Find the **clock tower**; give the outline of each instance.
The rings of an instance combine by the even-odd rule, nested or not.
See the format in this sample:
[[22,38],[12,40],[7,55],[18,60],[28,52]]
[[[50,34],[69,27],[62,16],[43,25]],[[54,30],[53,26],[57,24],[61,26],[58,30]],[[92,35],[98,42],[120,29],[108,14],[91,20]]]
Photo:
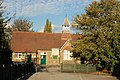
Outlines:
[[62,33],[70,33],[70,26],[68,18],[66,17],[63,22],[62,27]]

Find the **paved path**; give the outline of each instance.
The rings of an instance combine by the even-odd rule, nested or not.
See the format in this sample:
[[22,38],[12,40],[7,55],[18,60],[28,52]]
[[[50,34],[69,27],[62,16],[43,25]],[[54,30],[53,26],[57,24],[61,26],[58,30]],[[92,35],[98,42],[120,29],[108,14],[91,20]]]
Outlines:
[[66,73],[60,72],[56,70],[52,69],[54,68],[51,69],[51,68],[47,70],[49,71],[38,72],[31,76],[28,80],[117,80],[115,77],[102,75],[87,74],[79,73]]

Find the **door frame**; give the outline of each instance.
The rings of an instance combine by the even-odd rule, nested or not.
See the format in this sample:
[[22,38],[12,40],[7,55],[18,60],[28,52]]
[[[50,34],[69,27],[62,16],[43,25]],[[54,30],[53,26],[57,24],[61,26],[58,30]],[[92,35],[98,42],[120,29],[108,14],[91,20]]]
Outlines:
[[[40,64],[42,65],[46,65],[46,59],[47,53],[45,52],[41,52],[40,57]],[[45,63],[41,63],[42,61],[42,60],[41,56],[45,56],[45,57],[44,60],[45,58]]]

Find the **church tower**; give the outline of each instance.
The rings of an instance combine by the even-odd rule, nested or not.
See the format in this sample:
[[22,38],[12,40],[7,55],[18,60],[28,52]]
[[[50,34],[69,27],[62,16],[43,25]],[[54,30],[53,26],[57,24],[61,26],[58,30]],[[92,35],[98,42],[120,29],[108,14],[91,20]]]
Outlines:
[[62,27],[62,34],[61,39],[64,40],[72,40],[70,32],[70,26],[68,18],[66,17],[63,22]]
[[63,22],[62,27],[62,33],[70,33],[70,26],[68,18],[66,17]]

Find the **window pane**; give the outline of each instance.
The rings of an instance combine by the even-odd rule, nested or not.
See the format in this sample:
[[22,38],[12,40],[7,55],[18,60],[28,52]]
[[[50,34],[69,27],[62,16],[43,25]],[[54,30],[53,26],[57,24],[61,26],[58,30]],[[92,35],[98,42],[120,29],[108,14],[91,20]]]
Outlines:
[[65,60],[69,59],[67,58],[67,54],[64,54],[64,60]]
[[72,60],[71,54],[68,54],[68,60]]
[[64,58],[62,59],[67,60],[72,60],[72,56],[71,58],[72,53],[69,52],[71,51],[65,50],[64,51]]

